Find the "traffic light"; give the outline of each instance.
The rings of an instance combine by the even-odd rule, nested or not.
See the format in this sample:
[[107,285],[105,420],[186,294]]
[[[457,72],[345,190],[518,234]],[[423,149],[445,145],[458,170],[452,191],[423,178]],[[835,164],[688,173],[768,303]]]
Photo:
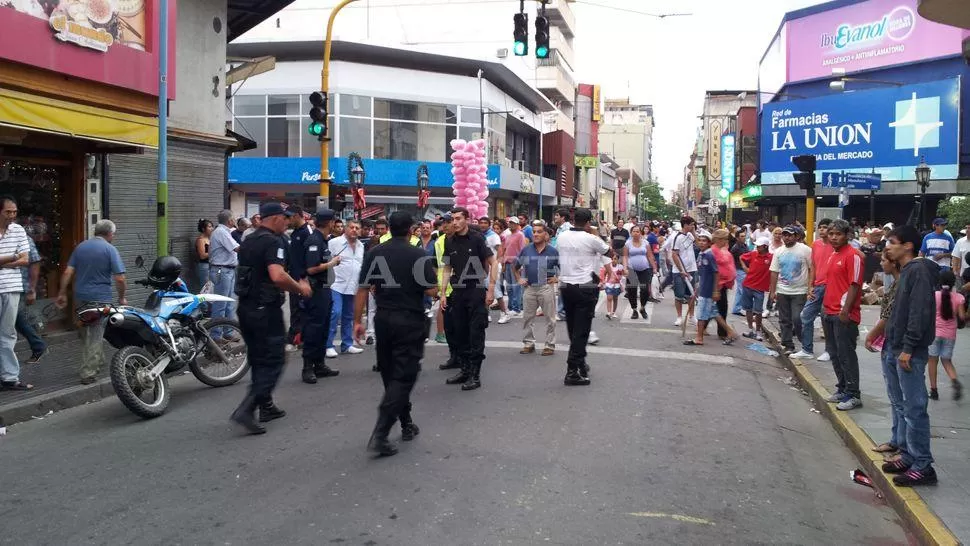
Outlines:
[[513,51],[515,56],[524,56],[528,54],[528,14],[519,12],[514,15],[514,42]]
[[544,14],[544,8],[543,12],[537,15],[535,22],[535,39],[536,43],[535,54],[537,58],[544,59],[548,58],[550,53],[550,46],[549,23],[548,19]]
[[808,196],[814,196],[814,192],[816,183],[816,176],[815,172],[816,166],[816,155],[801,155],[792,157],[792,163],[801,171],[793,174],[793,178],[800,188],[806,191]]
[[308,127],[308,133],[312,136],[316,136],[318,140],[323,141],[327,135],[328,129],[327,125],[328,115],[328,94],[325,92],[312,92],[309,97],[312,106],[309,113],[311,121]]

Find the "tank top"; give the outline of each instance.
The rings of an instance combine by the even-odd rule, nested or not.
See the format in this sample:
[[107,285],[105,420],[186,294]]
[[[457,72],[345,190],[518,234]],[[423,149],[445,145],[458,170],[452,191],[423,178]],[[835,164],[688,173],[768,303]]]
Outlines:
[[627,241],[625,246],[627,247],[629,256],[628,259],[629,267],[635,271],[643,271],[651,267],[647,258],[648,244],[643,238],[639,246],[634,245],[632,238]]
[[[208,255],[210,250],[210,244],[205,242],[204,247],[204,251],[206,255]],[[199,258],[197,263],[209,263],[209,258]]]

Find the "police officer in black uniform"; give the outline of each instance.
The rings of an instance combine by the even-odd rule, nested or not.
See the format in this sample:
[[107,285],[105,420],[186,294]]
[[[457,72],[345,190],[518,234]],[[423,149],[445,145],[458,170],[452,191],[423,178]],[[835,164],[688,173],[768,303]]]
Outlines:
[[313,297],[304,301],[304,319],[302,336],[303,346],[303,361],[302,380],[306,383],[313,384],[317,383],[317,378],[336,376],[339,372],[328,367],[325,362],[325,357],[332,302],[332,294],[330,288],[330,270],[340,263],[340,257],[331,258],[327,241],[336,214],[330,209],[321,209],[316,212],[315,219],[316,228],[304,242],[304,256],[306,276],[313,290]]
[[[305,266],[304,243],[311,233],[310,227],[304,217],[302,207],[294,205],[286,210],[292,214],[289,225],[292,230],[290,237],[288,272],[292,278],[299,281],[305,277]],[[303,306],[300,298],[294,295],[289,297],[290,319],[290,324],[287,337],[287,343],[294,345],[299,345],[302,329],[302,322]]]
[[388,222],[392,239],[375,247],[365,255],[359,279],[359,287],[355,300],[355,336],[359,341],[367,334],[362,322],[371,286],[375,288],[376,311],[374,325],[376,336],[376,359],[385,389],[379,408],[378,419],[367,448],[381,456],[394,455],[398,450],[387,438],[396,421],[400,421],[403,441],[411,441],[420,431],[411,418],[410,394],[417,379],[424,350],[425,332],[422,326],[425,320],[424,295],[433,296],[437,294],[437,283],[431,257],[422,248],[411,245],[408,240],[409,229],[413,221],[409,213],[398,211],[391,214]]
[[[251,368],[252,383],[246,397],[230,418],[252,434],[261,434],[267,431],[260,423],[283,417],[286,413],[273,404],[272,394],[282,371],[285,360],[285,328],[282,309],[283,299],[282,289],[307,298],[313,293],[307,281],[296,281],[284,271],[287,257],[286,246],[280,236],[286,228],[288,215],[278,201],[262,204],[260,211],[263,222],[257,230],[244,240],[238,251],[238,264],[235,291],[239,298],[238,315],[242,334],[247,346],[247,355]],[[259,411],[259,422],[254,418],[257,407]]]

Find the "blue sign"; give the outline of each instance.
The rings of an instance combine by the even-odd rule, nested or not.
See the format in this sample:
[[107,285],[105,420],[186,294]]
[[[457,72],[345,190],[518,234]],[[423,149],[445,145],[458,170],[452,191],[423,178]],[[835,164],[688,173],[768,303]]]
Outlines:
[[881,175],[877,173],[847,173],[843,174],[830,172],[822,173],[822,186],[828,188],[843,188],[861,190],[877,190],[881,189]]
[[[234,157],[229,160],[228,182],[235,184],[300,184],[315,185],[320,183],[320,158],[238,158]],[[451,187],[453,180],[450,162],[428,162],[380,159],[364,159],[365,179],[365,186],[383,186],[416,187],[417,169],[420,164],[427,164],[430,187],[434,188]],[[329,159],[330,176],[335,184],[348,185],[347,159],[343,157],[334,157]],[[500,165],[490,164],[487,171],[489,188],[498,188],[500,181]]]
[[721,137],[721,170],[722,176],[721,187],[729,193],[734,191],[735,187],[735,136],[732,134],[726,134]]
[[915,169],[923,156],[930,166],[934,179],[957,179],[959,168],[960,79],[952,79],[891,88],[834,94],[812,99],[796,100],[765,105],[761,121],[761,179],[763,184],[793,183],[791,157],[810,153],[816,155],[818,171],[841,171],[856,173],[876,172],[885,180],[915,180]]
[[822,174],[822,186],[826,188],[836,188],[841,187],[842,183],[841,179],[842,175],[839,173],[827,172]]

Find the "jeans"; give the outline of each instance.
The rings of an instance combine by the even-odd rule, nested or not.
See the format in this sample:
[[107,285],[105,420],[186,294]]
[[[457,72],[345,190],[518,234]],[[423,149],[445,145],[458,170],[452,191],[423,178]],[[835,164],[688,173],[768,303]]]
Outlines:
[[345,351],[353,345],[353,330],[354,294],[342,294],[334,291],[332,294],[332,303],[327,348],[335,348],[334,341],[338,325],[339,324],[341,332],[341,351]]
[[[79,369],[79,375],[81,379],[95,378],[100,372],[104,362],[103,339],[106,323],[106,319],[101,319],[91,324],[83,326],[77,331],[82,342],[82,357]],[[83,301],[78,304],[77,309],[86,309],[106,306],[108,302]]]
[[932,465],[933,459],[930,448],[930,420],[927,412],[928,398],[926,387],[925,373],[928,357],[926,348],[916,349],[910,361],[911,371],[906,371],[898,365],[897,359],[902,350],[887,348],[887,353],[892,365],[884,365],[884,371],[887,375],[887,387],[891,390],[896,388],[902,405],[902,419],[900,419],[897,433],[901,441],[899,445],[903,462],[910,465],[914,470],[923,471]]
[[837,392],[841,392],[855,398],[861,399],[859,380],[859,367],[856,349],[859,330],[857,324],[853,322],[843,323],[837,315],[824,314],[822,322],[825,339],[826,350],[830,355],[833,368],[837,378]]
[[210,264],[207,262],[198,262],[197,265],[197,276],[199,283],[199,289],[201,290],[209,279],[210,273]]
[[892,420],[891,438],[889,444],[905,451],[906,424],[904,418],[903,397],[898,377],[896,356],[887,343],[881,354],[881,359],[883,374],[886,385],[888,398],[891,406]]
[[503,280],[505,284],[508,297],[508,310],[512,312],[523,312],[523,287],[515,281],[512,264],[505,264],[503,271]]
[[825,285],[820,285],[813,288],[815,299],[810,301],[806,301],[801,313],[802,330],[801,339],[803,350],[812,355],[814,348],[814,320],[822,313],[822,301],[824,297],[825,289]]
[[[210,270],[209,279],[213,284],[213,293],[219,295],[229,297],[234,297],[236,270],[232,268],[211,265]],[[211,318],[232,318],[234,314],[234,304],[230,302],[213,302],[211,305]],[[222,333],[220,329],[215,328],[210,331],[210,335],[214,338],[221,337]]]
[[781,342],[783,347],[790,350],[794,350],[794,342],[793,337],[801,339],[802,328],[801,313],[807,298],[806,294],[792,295],[777,294],[777,307],[781,332]]
[[18,293],[0,293],[0,381],[7,382],[15,382],[20,380],[20,364],[14,350],[17,341],[16,324],[20,298],[22,294]]
[[[531,285],[524,288],[524,325],[525,335],[523,342],[525,346],[533,347],[536,343],[535,328],[536,313],[538,308],[551,309],[555,307],[555,286],[548,284],[541,285]],[[554,349],[556,342],[556,326],[557,318],[555,314],[550,311],[544,311],[544,317],[546,325],[545,347]]]
[[19,307],[15,326],[17,332],[24,336],[28,343],[33,354],[40,354],[47,348],[47,344],[37,332],[30,320],[25,302],[22,296]]
[[739,268],[738,267],[735,285],[735,301],[731,312],[734,314],[738,314],[743,312],[741,305],[742,286],[746,276],[746,272]]
[[567,373],[576,372],[587,373],[588,367],[586,363],[587,350],[586,349],[598,299],[598,287],[594,285],[584,285],[564,284],[561,289],[563,301],[566,313],[567,331],[570,341],[569,353],[567,359]]
[[367,317],[367,325],[365,333],[366,337],[376,337],[375,332],[375,326],[374,324],[375,320],[376,306],[377,308],[375,297],[373,292],[368,292]]

